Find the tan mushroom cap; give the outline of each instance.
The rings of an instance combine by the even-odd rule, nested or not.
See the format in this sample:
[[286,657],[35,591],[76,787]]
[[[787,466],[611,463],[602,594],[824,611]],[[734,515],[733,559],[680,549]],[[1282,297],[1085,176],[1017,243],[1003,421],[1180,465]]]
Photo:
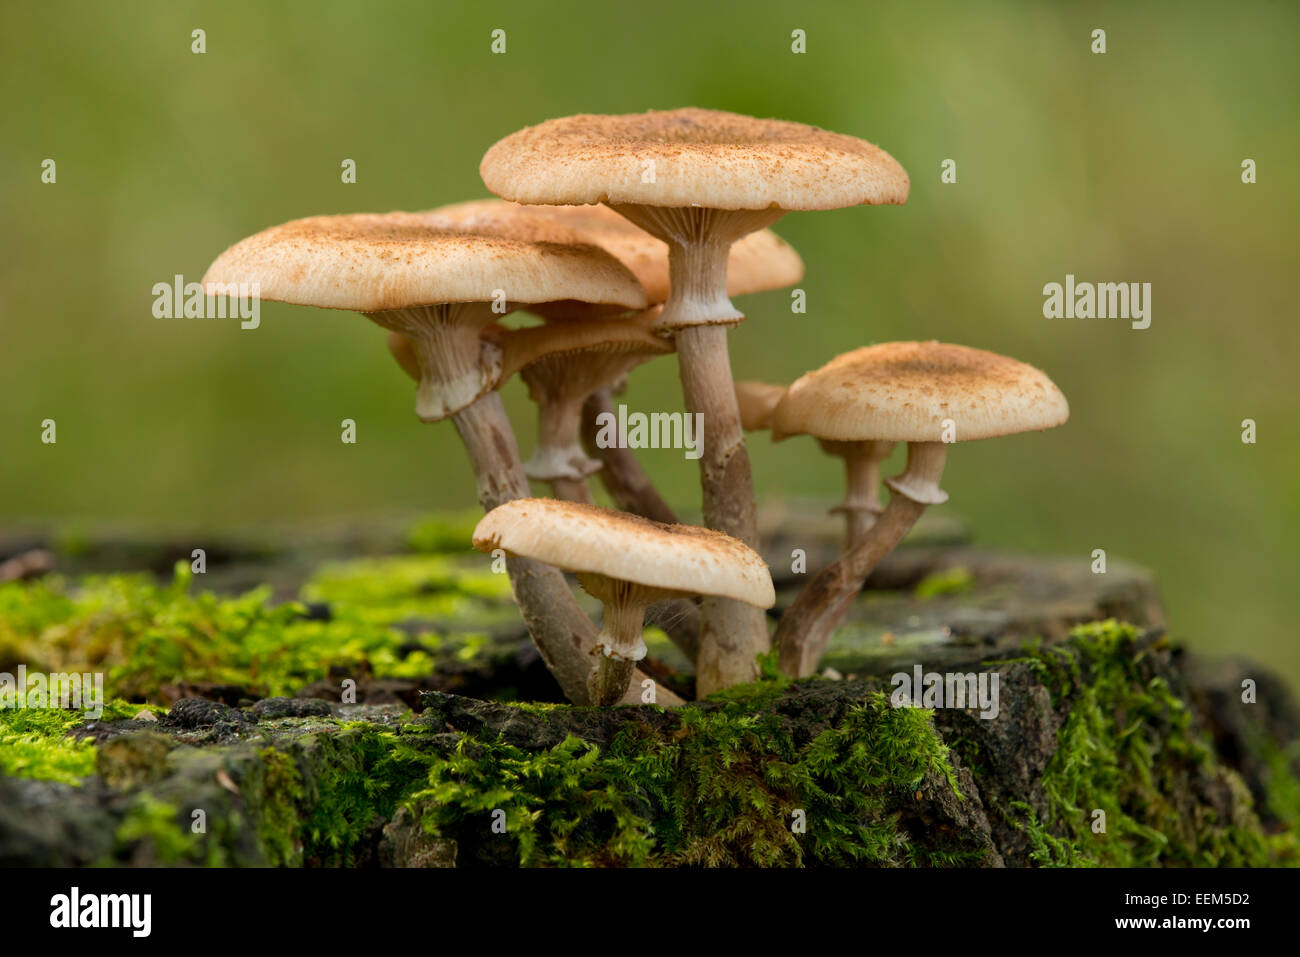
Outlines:
[[772,414],[786,391],[786,387],[757,381],[737,381],[734,386],[740,412],[742,428],[746,431],[755,431],[769,428]]
[[812,210],[905,202],[910,180],[900,164],[886,152],[866,141],[799,123],[759,119],[722,111],[687,108],[625,115],[581,115],[552,120],[511,134],[488,149],[479,172],[491,192],[518,202],[543,205],[638,204],[665,207],[701,206],[719,209],[755,209]]
[[572,572],[589,573],[681,594],[725,596],[766,609],[775,603],[775,594],[769,569],[758,554],[738,540],[717,531],[692,526],[663,524],[616,510],[552,499],[515,499],[484,515],[473,533],[474,548],[487,553],[497,548]]
[[646,306],[644,291],[625,266],[570,228],[534,216],[520,215],[506,204],[495,212],[483,211],[471,219],[450,217],[435,211],[420,213],[357,214],[309,217],[269,228],[230,247],[209,268],[203,284],[257,282],[262,299],[318,307],[373,312],[445,303],[494,301],[501,292],[511,303],[536,303],[572,299],[638,309]]
[[1040,370],[1019,361],[978,349],[932,341],[883,343],[845,353],[793,383],[773,413],[771,425],[775,434],[805,433],[824,439],[843,441],[882,440],[912,442],[942,442],[944,420],[953,419],[957,442],[1053,428],[1065,422],[1069,414],[1068,402],[1054,383]]
[[597,352],[611,354],[655,356],[674,352],[672,341],[655,333],[651,327],[662,307],[656,307],[630,317],[593,322],[578,320],[569,321],[555,320],[542,325],[503,330],[493,335],[493,341],[500,345],[503,355],[500,381],[504,382],[524,368],[545,357]]

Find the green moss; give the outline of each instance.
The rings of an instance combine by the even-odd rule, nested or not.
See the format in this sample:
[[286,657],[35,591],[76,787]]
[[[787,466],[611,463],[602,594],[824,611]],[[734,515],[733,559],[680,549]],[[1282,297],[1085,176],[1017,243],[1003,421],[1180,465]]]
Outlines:
[[1275,822],[1278,830],[1267,837],[1271,856],[1276,863],[1294,867],[1300,865],[1300,840],[1296,839],[1300,831],[1300,780],[1295,771],[1300,759],[1300,741],[1292,741],[1283,747],[1259,726],[1252,726],[1246,745],[1248,749],[1263,768],[1260,782],[1264,792],[1264,808]]
[[774,649],[756,657],[761,674],[756,682],[737,685],[718,691],[709,696],[709,701],[730,702],[747,706],[754,709],[774,701],[783,695],[793,680],[779,669],[779,649]]
[[482,619],[493,604],[504,610],[512,598],[508,576],[490,572],[479,562],[470,563],[441,554],[362,559],[326,564],[307,582],[302,591],[305,600],[327,602],[360,621],[386,624],[409,619],[447,619],[462,622]]
[[423,519],[412,528],[407,537],[407,544],[414,551],[426,553],[446,553],[467,552],[472,550],[472,532],[483,516],[479,510],[465,510],[457,513],[432,515]]
[[116,832],[117,852],[120,857],[130,856],[134,845],[143,842],[148,844],[153,856],[162,863],[176,863],[194,860],[201,846],[199,835],[193,833],[186,818],[174,804],[156,799],[146,791],[137,795]]
[[[1220,773],[1244,792],[1239,780],[1217,764],[1207,739],[1196,728],[1188,706],[1145,661],[1152,649],[1138,645],[1136,628],[1112,620],[1075,628],[1068,643],[1044,650],[1036,647],[1017,661],[1030,667],[1051,691],[1055,706],[1066,716],[1058,735],[1058,747],[1040,780],[1048,809],[1042,821],[1022,802],[1001,809],[1006,818],[1030,837],[1035,862],[1056,866],[1256,866],[1274,862],[1244,793],[1233,804],[1244,809],[1237,820],[1220,820],[1208,803],[1197,797]],[[1095,810],[1105,811],[1105,833],[1092,832]]]
[[273,843],[282,853],[291,847],[298,858],[313,865],[350,866],[378,827],[393,816],[400,801],[425,782],[432,759],[422,728],[412,728],[415,734],[390,732],[365,723],[351,723],[334,733],[309,735],[292,743],[283,754],[276,774],[268,777],[264,801],[278,812],[272,829]]
[[262,761],[264,779],[259,800],[260,806],[256,818],[262,842],[272,863],[279,865],[300,864],[302,855],[301,844],[298,839],[299,823],[298,806],[302,800],[304,792],[302,777],[291,756],[274,748],[265,748],[258,751]]
[[963,566],[956,566],[931,573],[916,585],[914,592],[916,597],[923,600],[941,596],[950,596],[968,593],[974,588],[975,580],[970,570]]
[[[68,737],[69,733],[85,724],[87,719],[82,711],[67,709],[44,708],[40,709],[0,709],[0,774],[77,785],[96,770],[95,748],[90,740],[78,740]],[[106,705],[101,720],[109,721],[133,717],[142,707],[115,701]]]
[[[680,711],[680,727],[665,737],[636,724],[620,732],[604,751],[572,737],[544,752],[530,752],[496,739],[463,739],[452,757],[433,763],[427,786],[412,798],[430,832],[445,837],[470,837],[473,845],[490,849],[493,842],[509,849],[509,859],[523,865],[635,865],[772,866],[814,864],[837,866],[856,863],[926,865],[970,862],[980,849],[962,844],[940,848],[919,843],[887,809],[892,799],[913,794],[930,773],[956,794],[955,775],[927,711],[891,708],[883,694],[876,694],[869,703],[849,711],[837,725],[797,746],[785,721],[772,712],[754,713],[739,700],[708,710],[690,708]],[[505,834],[492,833],[493,813],[504,812]],[[803,811],[806,833],[794,831],[795,811]]]
[[[416,610],[422,601],[446,601],[459,620],[470,606],[508,608],[508,586],[503,577],[470,571],[450,571],[437,559],[410,559],[438,563],[438,568],[405,568],[405,577],[385,563],[355,568],[335,566],[308,590],[313,595],[333,594],[330,621],[309,620],[298,602],[273,605],[265,587],[231,599],[193,590],[188,564],[178,562],[173,582],[160,586],[144,575],[94,576],[77,583],[55,576],[29,583],[0,584],[0,660],[25,661],[31,670],[49,672],[104,671],[107,695],[132,700],[159,700],[165,686],[180,683],[232,685],[246,689],[251,696],[288,695],[337,671],[393,678],[421,678],[435,672],[438,660],[475,658],[487,642],[481,631],[449,636],[429,633],[411,636],[386,624]],[[439,599],[435,588],[423,599],[435,579],[451,591]]]

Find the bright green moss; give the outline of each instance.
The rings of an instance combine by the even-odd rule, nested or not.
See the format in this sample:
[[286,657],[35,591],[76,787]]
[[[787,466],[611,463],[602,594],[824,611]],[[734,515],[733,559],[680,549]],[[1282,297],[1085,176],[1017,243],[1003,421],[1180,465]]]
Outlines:
[[941,596],[950,596],[968,593],[974,588],[975,580],[970,570],[963,566],[957,566],[931,573],[916,585],[914,592],[916,597],[923,600]]
[[[467,660],[477,656],[486,640],[481,632],[448,637],[432,633],[411,636],[386,625],[420,605],[418,594],[429,586],[429,580],[416,575],[389,577],[389,566],[378,566],[363,573],[336,570],[331,580],[343,593],[332,603],[330,620],[309,620],[299,603],[270,604],[270,589],[261,588],[237,597],[223,597],[193,589],[189,565],[179,562],[172,583],[159,586],[143,575],[90,577],[75,585],[55,575],[37,582],[0,584],[0,660],[25,661],[33,671],[104,671],[108,696],[158,701],[164,686],[180,682],[231,685],[246,688],[251,696],[293,695],[299,688],[328,676],[334,670],[397,678],[422,678],[434,672],[438,660],[449,657]],[[487,574],[448,572],[438,581],[455,590],[447,600],[462,612],[484,594],[509,586]]]
[[467,552],[472,550],[472,532],[483,516],[477,509],[469,509],[455,513],[434,515],[423,519],[412,528],[407,537],[407,544],[413,551],[427,553],[448,553]]
[[302,589],[304,600],[327,602],[359,620],[385,624],[408,619],[440,619],[470,621],[481,617],[492,604],[508,605],[512,597],[508,576],[493,573],[480,563],[468,564],[462,560],[440,555],[420,555],[366,559],[329,563],[321,567]]
[[[95,748],[90,740],[74,740],[67,735],[87,721],[82,710],[43,708],[39,709],[0,709],[0,774],[78,785],[95,770]],[[106,704],[101,720],[108,721],[133,717],[142,707],[117,701]]]

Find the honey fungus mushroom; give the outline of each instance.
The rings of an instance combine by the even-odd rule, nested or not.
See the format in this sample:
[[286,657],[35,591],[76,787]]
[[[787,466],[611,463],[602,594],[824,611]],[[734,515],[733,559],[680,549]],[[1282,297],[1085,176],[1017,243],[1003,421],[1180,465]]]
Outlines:
[[[743,236],[772,224],[789,210],[835,209],[854,205],[905,202],[909,185],[906,173],[890,155],[867,142],[798,123],[757,119],[724,112],[691,108],[631,115],[581,115],[548,121],[507,136],[488,150],[479,168],[485,184],[497,195],[522,203],[550,205],[605,204],[668,244],[671,291],[656,325],[674,336],[687,411],[704,416],[705,432],[700,467],[705,525],[756,545],[757,525],[752,478],[734,393],[727,347],[727,328],[744,319],[728,298],[727,268],[730,246]],[[764,617],[748,605],[724,600],[705,600],[698,678],[707,691],[754,679],[757,673],[756,656],[770,645]]]
[[[615,259],[565,227],[504,211],[465,221],[433,212],[318,216],[273,227],[235,244],[211,264],[203,283],[257,282],[263,299],[363,313],[378,324],[408,337],[418,374],[417,413],[424,422],[451,419],[470,457],[484,511],[529,493],[514,435],[495,387],[501,371],[501,350],[479,334],[495,317],[522,304],[559,300],[586,300],[623,310],[643,308],[646,297],[635,277]],[[597,636],[560,573],[521,558],[510,563],[511,581],[520,612],[543,658],[567,696],[576,703],[586,703],[589,652]]]
[[503,355],[502,382],[517,372],[526,384],[539,413],[537,448],[523,466],[530,479],[549,483],[558,499],[593,503],[586,478],[601,469],[601,461],[588,457],[581,445],[582,409],[591,393],[604,389],[642,363],[672,351],[672,343],[650,329],[657,309],[628,318],[593,320],[555,320],[542,325],[506,331],[499,336]]
[[776,601],[770,572],[760,556],[746,545],[722,533],[692,526],[666,525],[615,510],[553,499],[517,499],[492,510],[480,521],[473,535],[474,548],[489,553],[497,549],[575,573],[582,587],[604,605],[603,623],[595,650],[597,660],[590,676],[590,701],[599,706],[625,700],[636,664],[648,652],[643,637],[645,609],[650,603],[693,595],[725,596],[765,610]]
[[[471,201],[440,208],[438,214],[462,223],[506,210],[516,216],[530,215],[573,229],[623,263],[642,284],[649,306],[661,304],[670,297],[669,246],[604,205],[552,206],[521,205],[494,199]],[[575,464],[573,469],[558,468],[534,460],[530,478],[551,482],[557,496],[585,501],[586,487],[571,471],[592,472],[620,508],[666,523],[677,523],[677,516],[661,497],[631,449],[596,442],[598,418],[614,412],[611,394],[614,383],[627,383],[624,375],[617,375],[588,393],[582,413],[584,453],[565,453]],[[796,251],[770,230],[764,229],[744,236],[730,247],[727,265],[727,294],[740,295],[776,289],[799,282],[805,269]],[[553,323],[606,318],[612,311],[609,306],[571,300],[530,306],[529,311]],[[390,338],[390,348],[410,372],[413,352],[398,334]],[[524,340],[564,339],[567,334],[531,333]],[[547,365],[572,364],[577,355]],[[672,352],[671,339],[665,338],[663,352]],[[653,333],[655,315],[649,318],[647,333]],[[542,473],[561,472],[557,480]],[[543,418],[548,410],[538,409]]]
[[820,448],[828,455],[843,459],[846,471],[846,492],[844,500],[829,511],[844,515],[846,526],[845,548],[851,547],[871,526],[882,511],[879,495],[879,465],[892,451],[894,443],[874,440],[837,441],[819,437],[824,408],[815,401],[809,401],[802,390],[796,399],[785,404],[779,427],[775,419],[788,391],[786,387],[757,381],[736,382],[737,399],[745,432],[771,430],[773,439],[778,441],[796,434],[809,434],[816,437]]
[[892,497],[877,521],[854,545],[810,582],[781,617],[776,634],[781,669],[795,677],[811,676],[834,631],[874,567],[895,548],[929,505],[944,503],[949,496],[939,487],[949,444],[1047,429],[1063,424],[1069,416],[1068,402],[1056,386],[1040,369],[984,350],[930,341],[885,343],[848,352],[792,384],[774,414],[774,426],[780,423],[783,407],[817,406],[828,440],[850,442],[865,434],[882,441],[909,443],[905,472],[886,481]]

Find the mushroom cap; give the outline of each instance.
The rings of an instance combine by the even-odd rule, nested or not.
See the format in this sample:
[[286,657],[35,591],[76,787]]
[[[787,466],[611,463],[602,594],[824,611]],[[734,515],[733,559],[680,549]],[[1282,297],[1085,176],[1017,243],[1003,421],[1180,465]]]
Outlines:
[[748,431],[764,430],[770,427],[772,413],[786,392],[786,387],[757,381],[737,381],[734,385],[743,430]]
[[692,526],[668,525],[611,509],[552,499],[513,499],[486,514],[473,532],[473,546],[486,553],[499,547],[509,553],[534,559],[571,572],[596,574],[671,592],[728,597],[766,609],[776,602],[770,571],[760,556],[743,543],[720,532]]
[[[668,301],[670,290],[668,247],[666,243],[635,225],[623,216],[603,205],[567,205],[563,206],[527,206],[521,208],[574,228],[590,241],[612,254],[633,272],[644,287],[649,303],[656,304]],[[778,289],[798,282],[804,276],[804,265],[797,251],[768,228],[745,235],[732,244],[729,253],[727,277],[727,294],[732,296]]]
[[901,165],[883,150],[863,140],[798,123],[749,117],[722,111],[688,108],[626,115],[580,115],[551,120],[507,136],[486,151],[479,172],[490,191],[517,202],[548,205],[635,204],[665,207],[700,206],[727,210],[748,209],[818,210],[869,204],[902,204],[908,196],[909,180]]
[[505,203],[494,210],[481,210],[472,216],[447,216],[437,210],[421,213],[357,214],[309,217],[272,227],[236,243],[217,258],[204,277],[204,284],[257,282],[261,299],[366,313],[444,303],[493,301],[502,293],[512,303],[536,303],[570,299],[643,309],[646,296],[632,273],[612,256],[562,224],[523,214]]
[[505,330],[493,339],[502,347],[502,382],[543,357],[598,352],[642,355],[648,358],[674,352],[672,341],[655,333],[651,327],[662,307],[656,307],[633,316],[593,322],[580,320],[553,320],[541,325]]
[[941,442],[943,419],[955,421],[957,442],[1052,428],[1067,421],[1068,403],[1056,385],[1040,370],[1019,361],[979,349],[931,341],[882,343],[846,353],[792,383],[770,419],[774,434],[806,433],[824,439],[844,441],[883,440],[913,442]]

